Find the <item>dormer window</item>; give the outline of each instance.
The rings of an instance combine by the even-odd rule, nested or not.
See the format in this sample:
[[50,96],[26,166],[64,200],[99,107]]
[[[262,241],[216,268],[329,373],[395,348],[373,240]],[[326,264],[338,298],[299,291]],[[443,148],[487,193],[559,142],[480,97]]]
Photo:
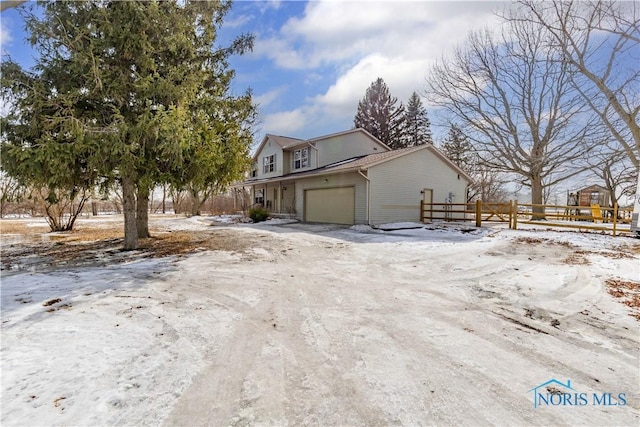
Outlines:
[[274,172],[275,170],[275,154],[269,156],[265,156],[263,159],[263,173],[267,173]]
[[309,166],[309,150],[307,147],[294,151],[293,170],[298,169],[305,168]]

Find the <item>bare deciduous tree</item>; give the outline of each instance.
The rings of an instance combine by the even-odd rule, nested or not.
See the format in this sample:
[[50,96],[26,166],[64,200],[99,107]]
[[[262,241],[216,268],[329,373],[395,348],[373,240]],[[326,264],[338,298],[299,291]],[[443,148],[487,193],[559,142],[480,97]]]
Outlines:
[[2,218],[9,213],[9,207],[13,204],[18,203],[26,197],[27,189],[16,180],[4,172],[0,170],[0,218]]
[[611,206],[618,204],[621,196],[632,196],[636,181],[637,175],[636,170],[632,165],[631,161],[626,155],[625,151],[620,149],[614,144],[613,149],[611,146],[603,145],[591,155],[588,161],[590,165],[591,172],[600,178],[610,193]]
[[603,1],[560,1],[544,2],[529,0],[520,0],[525,13],[514,15],[509,18],[532,23],[536,32],[544,37],[548,48],[557,53],[560,59],[571,67],[573,84],[582,95],[585,102],[597,115],[628,157],[635,168],[640,170],[640,126],[637,119],[640,111],[640,69],[638,65],[640,58],[640,9],[637,2]]
[[[432,69],[427,79],[427,95],[432,103],[441,107],[460,125],[473,144],[484,165],[496,170],[516,174],[522,184],[531,187],[532,203],[540,205],[543,201],[543,189],[576,175],[586,168],[579,160],[592,148],[595,135],[592,122],[585,117],[586,108],[581,97],[570,82],[570,71],[568,65],[556,60],[554,52],[548,50],[540,33],[535,31],[532,23],[517,21],[506,21],[501,35],[493,35],[488,30],[472,33],[463,47],[456,50],[453,57],[444,59]],[[537,208],[533,210],[535,218],[543,217],[543,209]]]
[[481,200],[487,202],[501,202],[505,200],[507,196],[505,189],[506,180],[502,173],[494,171],[481,163],[475,149],[466,136],[456,125],[451,125],[448,135],[441,144],[441,149],[448,158],[468,174],[472,179],[467,192],[467,202],[471,202],[477,200]]

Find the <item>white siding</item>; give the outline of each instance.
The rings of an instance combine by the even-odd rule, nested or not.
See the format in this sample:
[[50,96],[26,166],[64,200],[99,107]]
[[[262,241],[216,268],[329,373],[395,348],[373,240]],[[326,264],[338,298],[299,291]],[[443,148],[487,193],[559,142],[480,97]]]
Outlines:
[[368,176],[371,182],[370,187],[371,197],[370,224],[377,224],[407,221],[420,221],[420,201],[422,197],[421,190],[428,188],[433,190],[433,203],[444,203],[451,192],[455,195],[453,203],[466,203],[467,181],[448,165],[428,149],[423,149],[372,167],[368,170]]
[[[256,157],[258,169],[257,172],[257,178],[270,178],[279,176],[283,175],[283,158],[284,158],[282,149],[274,142],[268,140],[262,149],[257,155]],[[265,174],[264,171],[264,157],[272,155],[275,154],[275,171]]]
[[290,214],[295,213],[296,209],[295,202],[295,186],[294,182],[282,182],[282,197],[281,212]]
[[[320,167],[340,161],[359,156],[384,152],[389,151],[366,135],[360,132],[353,132],[321,140],[316,142],[319,157],[318,162],[318,167]],[[313,160],[312,167],[315,167],[315,157]]]
[[289,173],[293,172],[292,165],[292,163],[293,153],[288,151],[283,151],[282,155],[283,171],[283,175],[289,174]]
[[[285,152],[285,157],[287,162],[285,165],[285,174],[289,173],[309,171],[316,168],[317,162],[317,150],[313,147],[309,145],[303,145]],[[308,149],[309,162],[307,167],[296,169],[294,169],[294,155],[295,151],[304,148]]]
[[355,186],[355,224],[363,224],[367,223],[367,209],[366,198],[367,188],[366,181],[362,176],[357,173],[349,173],[349,174],[314,177],[296,180],[295,185],[296,195],[295,199],[296,205],[296,218],[302,221],[304,213],[304,190],[310,189],[329,188],[351,186]]

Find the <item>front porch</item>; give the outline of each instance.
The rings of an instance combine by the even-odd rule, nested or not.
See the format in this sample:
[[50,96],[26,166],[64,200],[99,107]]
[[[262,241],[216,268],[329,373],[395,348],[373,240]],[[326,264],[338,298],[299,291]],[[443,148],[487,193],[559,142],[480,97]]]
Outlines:
[[268,210],[274,217],[295,218],[296,213],[295,181],[286,181],[257,183],[250,186],[251,201],[251,206],[261,206]]

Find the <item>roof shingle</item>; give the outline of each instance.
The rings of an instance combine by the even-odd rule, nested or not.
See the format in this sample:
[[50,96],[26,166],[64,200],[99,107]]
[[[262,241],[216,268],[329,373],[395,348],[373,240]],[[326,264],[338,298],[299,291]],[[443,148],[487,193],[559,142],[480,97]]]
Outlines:
[[296,138],[289,137],[277,135],[267,134],[266,136],[273,141],[279,146],[284,149],[288,147],[289,146],[298,144],[304,141],[304,140]]

